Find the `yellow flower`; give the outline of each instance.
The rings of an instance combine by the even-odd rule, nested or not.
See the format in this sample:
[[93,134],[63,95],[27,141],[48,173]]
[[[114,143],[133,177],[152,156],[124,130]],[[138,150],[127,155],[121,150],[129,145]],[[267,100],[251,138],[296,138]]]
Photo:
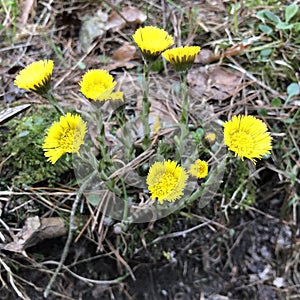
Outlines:
[[185,46],[183,47],[179,47],[167,50],[162,54],[165,59],[172,64],[176,71],[183,71],[188,69],[194,63],[196,56],[199,52],[201,47],[197,46]]
[[113,76],[109,74],[106,70],[100,69],[94,70],[89,70],[82,76],[82,80],[79,84],[81,88],[80,91],[86,98],[91,99],[97,101],[103,101],[111,99],[114,100],[123,100],[123,92],[118,92],[112,93],[112,92],[116,85]]
[[30,91],[36,92],[42,95],[47,93],[50,88],[50,81],[52,74],[54,64],[52,60],[39,60],[41,61],[34,62],[29,65],[20,71],[15,80],[14,84],[20,88]]
[[140,49],[145,59],[150,60],[155,60],[161,53],[174,44],[173,37],[164,30],[153,26],[145,26],[145,27],[137,29],[133,37],[135,42]]
[[208,165],[206,161],[203,161],[199,159],[197,159],[194,164],[191,165],[189,171],[190,174],[195,177],[201,179],[201,178],[205,178],[208,174]]
[[204,138],[204,139],[210,143],[213,143],[216,139],[216,134],[214,133],[209,133],[205,135]]
[[224,141],[225,143],[231,151],[235,152],[235,156],[239,156],[243,160],[244,156],[245,157],[251,160],[255,163],[255,158],[259,159],[263,156],[269,154],[272,148],[271,143],[272,139],[269,132],[267,132],[267,127],[265,123],[258,119],[252,116],[240,116],[234,116],[231,120],[224,123]]
[[150,168],[146,181],[148,185],[148,188],[151,194],[152,199],[158,198],[157,199],[161,205],[165,201],[173,202],[178,199],[183,195],[183,190],[188,176],[185,170],[174,161],[169,160],[162,162],[155,162]]
[[59,122],[54,122],[48,130],[43,146],[44,154],[53,165],[60,157],[66,153],[78,153],[81,145],[84,143],[84,137],[87,130],[86,124],[79,115],[72,115],[71,113],[67,113],[66,116],[61,116]]

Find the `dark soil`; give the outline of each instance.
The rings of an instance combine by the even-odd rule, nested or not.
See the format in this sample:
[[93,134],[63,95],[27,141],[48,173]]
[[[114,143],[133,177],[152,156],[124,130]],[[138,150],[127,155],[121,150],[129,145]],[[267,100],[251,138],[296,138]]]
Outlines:
[[[160,299],[208,299],[212,300],[267,299],[299,299],[299,286],[298,282],[300,269],[298,258],[299,248],[296,235],[297,227],[287,221],[280,221],[284,198],[284,189],[274,197],[268,198],[269,191],[276,186],[276,175],[262,188],[256,204],[252,209],[241,211],[230,211],[228,224],[221,213],[215,214],[218,203],[212,204],[204,209],[203,216],[215,213],[208,225],[192,232],[174,238],[163,238],[155,244],[132,249],[133,253],[124,257],[135,275],[135,281],[129,276],[119,284],[92,284],[76,278],[65,269],[58,278],[48,299]],[[42,295],[50,277],[45,268],[56,268],[50,261],[59,261],[64,244],[65,238],[44,241],[27,251],[28,258],[14,256],[10,259],[18,261],[18,278],[23,278],[22,283],[26,293],[32,300],[44,299]],[[71,271],[84,278],[99,280],[111,280],[124,275],[126,271],[114,256],[108,256],[104,253],[109,250],[104,242],[105,251],[97,253],[96,244],[82,237],[71,249],[66,264]],[[178,232],[200,224],[199,220],[185,218],[178,213],[173,216],[170,232]],[[142,235],[147,236],[160,231],[169,221],[162,219],[149,226],[139,225]],[[16,295],[1,289],[1,299],[15,299]],[[129,247],[137,247],[130,241],[132,237],[129,228],[126,239]],[[276,279],[283,277],[285,287],[275,287]],[[106,237],[117,244],[117,236],[112,233]],[[197,212],[201,216],[197,207],[192,207],[189,212]]]

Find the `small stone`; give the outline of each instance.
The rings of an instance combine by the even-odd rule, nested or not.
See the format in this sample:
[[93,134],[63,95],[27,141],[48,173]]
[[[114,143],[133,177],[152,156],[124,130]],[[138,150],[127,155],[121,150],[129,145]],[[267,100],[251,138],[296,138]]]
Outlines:
[[284,278],[282,277],[277,277],[273,280],[273,284],[278,288],[284,287],[285,286],[284,282]]

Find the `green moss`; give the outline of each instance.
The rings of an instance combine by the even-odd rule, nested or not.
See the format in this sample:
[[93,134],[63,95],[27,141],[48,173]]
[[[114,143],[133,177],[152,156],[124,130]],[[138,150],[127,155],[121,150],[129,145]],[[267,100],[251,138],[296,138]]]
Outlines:
[[62,157],[54,166],[47,161],[42,148],[47,128],[59,117],[56,112],[48,109],[41,109],[19,119],[15,118],[6,124],[8,128],[6,133],[0,131],[0,139],[3,143],[0,156],[2,162],[3,160],[2,170],[2,185],[5,184],[9,186],[13,185],[17,187],[23,187],[25,184],[30,186],[40,182],[50,185],[61,181],[62,174],[70,170],[71,166],[70,157],[66,156]]

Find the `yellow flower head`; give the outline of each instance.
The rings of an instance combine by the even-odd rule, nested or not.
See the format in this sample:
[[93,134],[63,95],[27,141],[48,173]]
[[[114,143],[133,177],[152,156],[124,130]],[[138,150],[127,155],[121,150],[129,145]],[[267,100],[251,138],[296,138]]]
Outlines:
[[87,130],[86,124],[79,115],[72,115],[71,113],[67,113],[66,116],[61,116],[59,122],[54,122],[48,130],[43,146],[44,154],[53,165],[59,158],[66,153],[78,153],[81,145],[84,143],[84,137]]
[[189,171],[190,174],[195,177],[201,179],[201,178],[205,178],[208,174],[208,165],[206,161],[203,161],[199,159],[197,159],[194,164],[191,165]]
[[54,65],[54,62],[51,60],[39,60],[41,61],[34,62],[29,65],[20,71],[15,80],[14,84],[20,88],[30,91],[36,92],[42,95],[47,93],[50,88],[50,82]]
[[259,159],[263,156],[269,154],[272,148],[271,143],[272,139],[269,132],[267,132],[267,127],[265,123],[258,119],[252,116],[240,116],[234,116],[231,120],[224,123],[224,141],[225,143],[231,151],[235,152],[235,156],[239,156],[243,160],[244,156],[245,157],[251,160],[255,163],[255,158]]
[[167,50],[162,54],[165,59],[172,64],[176,71],[184,71],[190,68],[190,66],[194,63],[196,56],[199,52],[201,47],[197,46],[186,46],[184,47],[179,47]]
[[183,195],[183,190],[188,176],[185,170],[174,161],[169,160],[162,162],[155,162],[150,168],[146,181],[148,185],[148,188],[151,194],[152,199],[157,198],[160,204],[161,204],[165,201],[173,202],[178,199]]
[[216,139],[216,134],[214,133],[209,133],[205,135],[204,138],[204,139],[210,143],[213,143]]
[[153,26],[145,26],[145,27],[137,29],[133,37],[135,42],[140,49],[145,59],[150,60],[155,60],[161,53],[174,44],[173,37],[164,30]]
[[81,88],[80,91],[86,98],[91,99],[97,101],[103,101],[111,99],[116,100],[123,100],[123,92],[118,92],[112,93],[112,92],[116,85],[116,80],[115,82],[113,76],[109,74],[106,70],[100,69],[94,70],[89,70],[82,76],[82,80],[79,84]]

